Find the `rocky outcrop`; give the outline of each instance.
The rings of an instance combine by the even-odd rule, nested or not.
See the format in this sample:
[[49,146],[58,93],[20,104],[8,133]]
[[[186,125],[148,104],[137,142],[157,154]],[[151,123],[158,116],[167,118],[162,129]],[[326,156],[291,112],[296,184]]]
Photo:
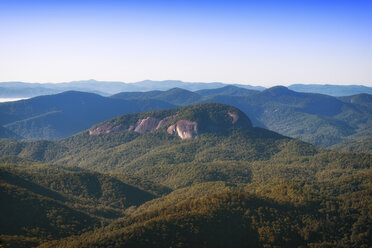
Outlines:
[[232,119],[232,124],[234,124],[239,120],[239,116],[235,113],[228,112],[228,114]]
[[176,115],[171,115],[173,116],[169,116],[162,119],[161,120],[150,116],[144,119],[139,119],[135,125],[131,125],[127,128],[126,128],[120,124],[119,125],[115,125],[110,121],[108,121],[104,123],[100,126],[94,129],[89,131],[90,136],[91,135],[97,135],[102,134],[115,133],[125,131],[133,131],[139,133],[153,132],[158,129],[168,124],[175,116]]
[[112,123],[109,121],[108,121],[93,130],[89,130],[89,134],[92,135],[105,134],[118,132],[125,131],[128,130],[121,125],[119,125],[112,127]]
[[138,120],[138,121],[134,130],[136,132],[140,133],[153,132],[157,127],[160,121],[159,119],[152,117],[146,117],[148,118]]
[[167,130],[168,134],[174,135],[178,135],[181,139],[190,139],[194,137],[198,134],[198,124],[195,122],[194,122],[187,120],[180,120],[176,122],[178,123],[169,126]]
[[172,115],[172,116],[165,117],[164,119],[160,120],[156,128],[157,129],[158,129],[166,125],[173,119],[177,116],[176,115]]

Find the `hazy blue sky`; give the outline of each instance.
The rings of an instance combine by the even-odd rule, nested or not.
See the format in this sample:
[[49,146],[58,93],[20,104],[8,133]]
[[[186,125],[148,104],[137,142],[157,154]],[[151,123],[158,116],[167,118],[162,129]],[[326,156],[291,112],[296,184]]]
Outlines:
[[0,0],[0,81],[56,82],[87,79],[132,82],[147,79],[157,80],[176,79],[187,81],[242,83],[267,86],[280,84],[307,83],[355,84],[372,85],[372,1],[367,0],[339,1],[313,1],[309,0],[285,1],[192,1],[109,1],[34,1]]

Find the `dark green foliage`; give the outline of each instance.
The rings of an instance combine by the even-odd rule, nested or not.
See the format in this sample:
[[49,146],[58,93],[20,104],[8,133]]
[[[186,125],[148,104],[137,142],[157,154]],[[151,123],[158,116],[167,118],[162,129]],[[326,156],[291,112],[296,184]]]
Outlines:
[[360,219],[347,215],[352,208],[342,206],[342,202],[331,199],[320,199],[308,192],[295,185],[283,184],[274,189],[278,197],[290,194],[304,198],[296,204],[285,201],[273,200],[265,196],[259,196],[247,193],[229,192],[198,199],[189,199],[175,205],[148,212],[123,220],[115,222],[107,227],[76,237],[43,245],[40,247],[248,247],[276,247],[366,247],[371,241],[370,237],[364,236],[372,230],[362,222],[367,220],[365,216]]
[[64,146],[52,141],[41,140],[37,141],[23,141],[25,142],[20,141],[3,139],[0,139],[0,153],[2,156],[6,155],[15,155],[20,157],[27,158],[32,160],[45,161],[50,161],[55,159],[60,154],[62,154],[67,151],[67,148]]
[[234,107],[226,105],[215,103],[205,103],[191,106],[180,109],[179,113],[173,122],[177,120],[189,120],[197,122],[201,132],[210,130],[214,132],[218,131],[227,130],[232,126],[232,118],[227,113],[236,114],[240,117],[238,120],[234,125],[234,126],[243,128],[248,129],[252,127],[251,122],[247,116],[238,109]]
[[[75,235],[102,225],[112,219],[125,216],[125,212],[133,206],[138,206],[146,201],[153,199],[154,195],[125,183],[119,179],[94,172],[66,170],[60,167],[29,162],[26,168],[22,160],[8,157],[0,168],[0,196],[2,203],[0,207],[1,216],[0,225],[0,234],[5,235],[6,245],[17,247],[14,243],[19,239],[23,240],[19,246],[25,246],[33,238],[32,242],[38,244],[44,240],[57,239],[71,235]],[[10,168],[17,167],[17,169]]]
[[347,141],[337,144],[331,147],[332,149],[339,150],[357,152],[372,152],[372,136],[368,136],[359,139]]
[[[44,247],[246,247],[248,243],[252,247],[368,247],[372,245],[371,236],[371,194],[372,186],[371,175],[372,153],[339,152],[321,149],[307,143],[289,138],[261,128],[252,127],[248,118],[235,108],[220,104],[210,103],[186,107],[178,110],[156,111],[122,116],[109,121],[113,123],[127,126],[149,116],[161,118],[178,113],[169,125],[181,119],[199,121],[202,132],[196,137],[187,141],[165,133],[165,127],[154,132],[141,134],[129,131],[107,134],[91,135],[86,131],[60,141],[25,141],[0,140],[1,165],[0,176],[3,203],[2,210],[6,215],[0,238],[11,247],[40,245]],[[242,119],[240,125],[232,125],[228,112],[237,113]],[[279,99],[287,90],[279,88],[279,92],[273,91]],[[6,224],[15,222],[12,232],[6,230]],[[24,216],[28,208],[36,215]],[[25,211],[19,216],[13,210]],[[80,235],[83,230],[89,231]]]
[[89,230],[95,225],[99,223],[97,219],[93,218],[86,214],[68,207],[60,202],[43,195],[37,193],[39,186],[31,184],[26,185],[30,188],[25,188],[1,182],[0,191],[0,196],[2,203],[0,207],[1,217],[0,233],[6,235],[19,235],[35,237],[46,239],[57,238],[80,233]]

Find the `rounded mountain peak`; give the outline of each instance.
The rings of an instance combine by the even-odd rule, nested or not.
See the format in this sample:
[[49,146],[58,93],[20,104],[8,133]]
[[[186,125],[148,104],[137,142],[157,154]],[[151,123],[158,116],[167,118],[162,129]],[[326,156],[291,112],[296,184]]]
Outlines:
[[293,91],[284,86],[275,86],[273,87],[272,87],[263,91],[262,94],[269,95],[275,97],[277,97],[285,95],[293,95],[297,93]]
[[211,131],[215,130],[226,129],[234,126],[237,127],[251,128],[252,124],[250,120],[243,112],[236,108],[228,105],[217,103],[202,103],[204,104],[199,104],[185,107],[180,109],[177,115],[177,119],[183,119],[197,122],[202,132],[207,131]]
[[233,127],[246,128],[252,128],[252,124],[250,120],[243,112],[236,108],[231,106],[217,103],[205,103],[203,104],[193,105],[178,109],[155,111],[134,114],[124,115],[97,125],[89,131],[90,135],[94,135],[121,132],[125,132],[133,131],[139,133],[143,133],[159,131],[166,131],[168,134],[178,136],[182,139],[190,139],[202,133],[211,132],[224,132]]

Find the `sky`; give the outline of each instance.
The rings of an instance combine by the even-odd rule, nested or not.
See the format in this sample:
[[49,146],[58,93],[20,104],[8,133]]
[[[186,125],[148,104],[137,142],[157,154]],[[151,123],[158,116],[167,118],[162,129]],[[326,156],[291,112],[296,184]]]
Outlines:
[[192,82],[221,82],[268,86],[300,83],[311,84],[352,84],[372,86],[372,1],[366,0],[339,1],[334,0],[260,1],[210,1],[204,0],[138,1],[93,1],[81,0],[69,1],[0,0],[0,81],[47,82],[62,82],[91,79],[107,81],[135,82],[148,79],[153,80],[166,80],[171,79]]

